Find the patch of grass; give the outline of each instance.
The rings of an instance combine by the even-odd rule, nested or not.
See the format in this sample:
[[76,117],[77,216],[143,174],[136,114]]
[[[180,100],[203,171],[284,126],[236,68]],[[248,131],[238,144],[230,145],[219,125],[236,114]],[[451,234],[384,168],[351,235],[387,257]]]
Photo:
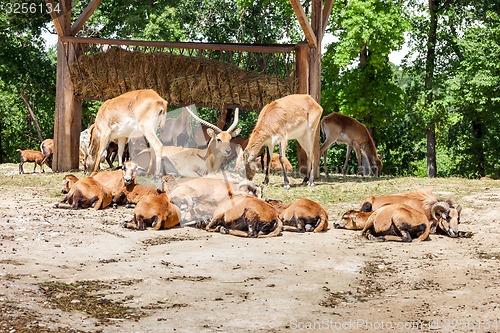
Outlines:
[[479,259],[497,260],[500,260],[500,253],[497,252],[495,253],[478,252],[477,255]]
[[[142,311],[125,306],[121,303],[106,299],[105,295],[102,291],[112,289],[111,285],[98,281],[79,281],[69,284],[53,281],[45,282],[39,285],[43,293],[54,307],[64,311],[78,311],[83,312],[92,317],[98,319],[101,323],[106,324],[112,319],[116,319],[139,320],[144,314]],[[127,286],[139,281],[124,281]]]
[[181,241],[195,240],[200,239],[199,237],[191,236],[173,236],[169,237],[163,236],[159,236],[149,239],[144,240],[141,242],[145,245],[152,246],[168,244],[172,242]]
[[71,328],[47,328],[47,322],[40,320],[40,315],[32,310],[23,309],[13,302],[9,301],[2,301],[0,304],[0,332],[30,333],[34,332],[41,333],[80,333],[81,331]]

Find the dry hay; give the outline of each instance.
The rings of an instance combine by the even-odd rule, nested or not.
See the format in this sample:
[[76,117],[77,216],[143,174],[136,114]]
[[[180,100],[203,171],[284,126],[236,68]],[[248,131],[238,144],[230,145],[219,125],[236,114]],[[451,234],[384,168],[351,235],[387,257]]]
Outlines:
[[248,70],[227,62],[210,59],[201,56],[193,57],[160,52],[154,53],[147,53],[124,50],[113,46],[107,51],[89,55],[81,55],[74,64],[71,72],[76,94],[84,97],[105,100],[115,97],[125,92],[138,89],[152,89],[168,100],[171,105],[181,105],[194,104],[219,108],[225,105],[238,105],[243,108],[261,108],[266,104],[281,97],[294,93],[296,85],[293,77],[283,78]]

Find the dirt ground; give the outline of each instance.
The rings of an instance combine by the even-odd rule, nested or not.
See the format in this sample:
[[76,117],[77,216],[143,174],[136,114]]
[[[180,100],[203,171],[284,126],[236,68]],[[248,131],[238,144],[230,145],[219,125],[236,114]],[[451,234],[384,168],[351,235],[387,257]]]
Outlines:
[[403,244],[371,242],[360,238],[357,232],[330,228],[326,233],[316,234],[283,233],[280,237],[268,239],[245,239],[186,227],[163,231],[136,232],[122,228],[122,223],[132,217],[132,210],[121,207],[117,209],[68,211],[52,209],[52,205],[61,199],[60,184],[63,174],[17,174],[17,164],[1,164],[0,172],[0,332],[287,332],[291,331],[336,332],[500,332],[500,231],[500,181],[480,181],[457,179],[380,178],[340,177],[318,181],[314,188],[293,187],[288,193],[281,189],[282,179],[274,176],[264,195],[290,200],[296,197],[308,197],[323,204],[334,222],[346,209],[358,208],[362,198],[369,194],[379,195],[431,187],[438,196],[450,198],[464,207],[459,230],[474,232],[473,238],[453,239],[432,234],[430,241]]

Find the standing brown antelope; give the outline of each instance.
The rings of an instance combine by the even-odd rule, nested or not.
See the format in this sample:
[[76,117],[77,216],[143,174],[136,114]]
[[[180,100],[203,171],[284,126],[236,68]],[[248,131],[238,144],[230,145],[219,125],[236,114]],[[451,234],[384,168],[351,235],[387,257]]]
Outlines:
[[[124,149],[128,138],[145,137],[156,156],[156,172],[159,173],[161,164],[161,149],[162,145],[156,134],[157,128],[163,125],[166,115],[168,103],[153,90],[138,90],[129,92],[107,101],[101,106],[96,116],[95,123],[90,133],[89,153],[84,164],[85,172],[97,171],[99,167],[99,162],[110,140],[118,140],[118,152],[119,166],[123,163],[122,158]],[[148,171],[151,173],[153,160],[151,160]]]
[[[236,127],[238,123],[239,113],[239,109],[236,108],[233,122],[229,128],[225,131],[210,123],[200,118],[187,108],[188,112],[198,121],[202,124],[208,127],[207,132],[211,139],[205,149],[180,147],[174,146],[163,146],[161,149],[161,155],[165,166],[164,171],[177,174],[183,177],[197,177],[209,174],[220,170],[222,164],[225,158],[231,155],[231,139],[239,134],[240,129]],[[145,149],[134,159],[140,165],[144,164],[144,156],[149,157],[153,160],[154,156],[151,156],[149,149]]]
[[[307,173],[303,183],[308,182],[309,186],[314,186],[314,167],[317,162],[313,153],[315,139],[323,109],[311,96],[303,94],[293,94],[274,101],[266,105],[260,113],[254,129],[251,134],[246,148],[236,165],[241,165],[241,160],[245,161],[245,166],[247,178],[251,180],[255,173],[255,166],[251,163],[259,154],[261,147],[266,146],[268,150],[268,161],[270,155],[273,151],[275,145],[279,144],[279,155],[284,177],[284,185],[285,189],[289,189],[289,183],[283,160],[284,155],[286,151],[288,140],[293,139],[297,140],[306,153],[307,157]],[[269,183],[269,168],[270,162],[266,168],[265,184]]]
[[380,158],[377,154],[377,150],[374,142],[366,126],[350,116],[340,114],[335,111],[321,119],[321,128],[326,140],[320,147],[320,153],[324,158],[324,164],[326,172],[328,175],[327,164],[327,156],[326,152],[331,145],[336,142],[348,145],[345,162],[341,172],[346,176],[348,162],[352,149],[355,151],[358,162],[358,172],[365,175],[362,164],[362,154],[367,158],[370,169],[370,173],[378,177],[382,169],[382,163]]

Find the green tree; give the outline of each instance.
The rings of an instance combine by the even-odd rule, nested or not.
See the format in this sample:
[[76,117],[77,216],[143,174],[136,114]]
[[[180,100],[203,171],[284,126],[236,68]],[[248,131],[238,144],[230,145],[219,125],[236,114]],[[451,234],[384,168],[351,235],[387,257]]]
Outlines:
[[[0,161],[12,161],[16,159],[17,153],[14,151],[18,148],[25,149],[39,147],[40,142],[34,126],[22,99],[21,94],[25,95],[39,122],[42,130],[42,136],[49,139],[52,135],[54,102],[55,90],[55,68],[54,63],[46,49],[41,34],[49,19],[48,15],[40,11],[38,5],[36,13],[14,13],[11,9],[15,1],[0,3],[0,57],[1,61],[0,66]],[[33,3],[44,5],[42,1],[37,1]]]
[[[395,113],[401,110],[402,100],[402,94],[394,75],[395,67],[389,62],[388,53],[401,48],[403,44],[406,25],[401,3],[396,2],[368,1],[357,1],[336,2],[333,9],[330,28],[337,41],[329,45],[323,57],[322,104],[326,113],[336,111],[353,116],[365,124],[370,129],[379,148],[383,148],[387,160],[391,160],[392,150],[395,140],[387,135]],[[391,173],[395,171],[391,165],[386,163],[384,167],[385,172]]]

